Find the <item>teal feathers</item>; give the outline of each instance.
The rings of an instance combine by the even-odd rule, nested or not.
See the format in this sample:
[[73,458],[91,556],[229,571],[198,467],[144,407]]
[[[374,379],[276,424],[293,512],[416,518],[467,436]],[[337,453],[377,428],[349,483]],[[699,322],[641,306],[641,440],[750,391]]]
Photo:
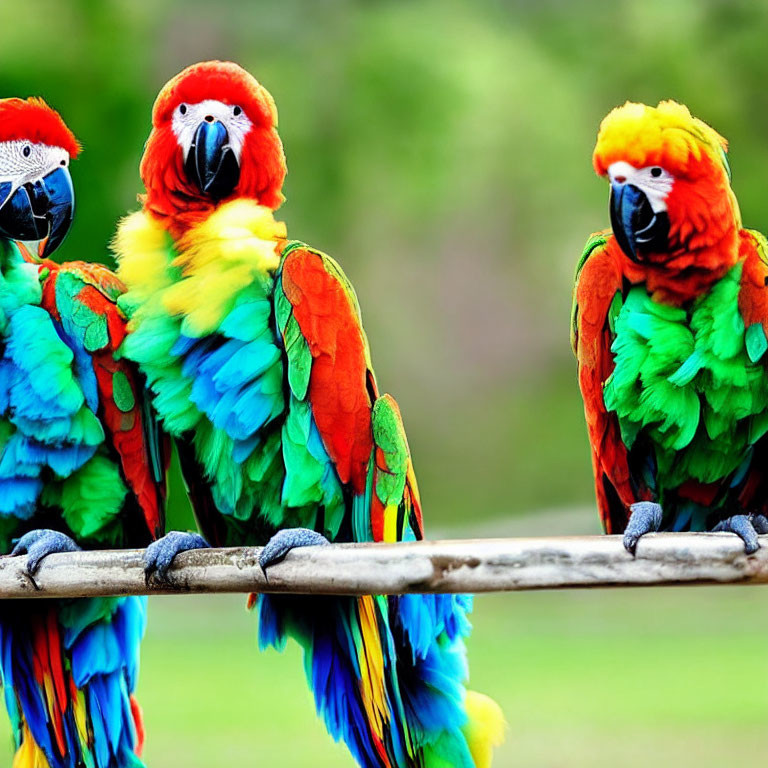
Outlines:
[[[129,333],[121,351],[140,365],[154,394],[154,405],[165,428],[176,438],[200,529],[213,545],[265,544],[280,528],[310,528],[335,541],[400,541],[422,538],[420,502],[399,409],[391,396],[379,396],[355,293],[334,260],[299,242],[286,242],[269,211],[249,201],[238,200],[222,205],[172,247],[163,235],[162,225],[147,214],[136,214],[125,221],[116,239],[121,274],[129,288],[121,302],[130,314]],[[290,636],[304,648],[306,669],[318,709],[333,737],[344,740],[359,764],[368,768],[435,766],[474,767],[467,735],[465,639],[472,599],[460,596],[376,597],[328,599],[266,596],[259,597],[259,645],[281,648]],[[199,286],[213,268],[217,273],[207,293]]]

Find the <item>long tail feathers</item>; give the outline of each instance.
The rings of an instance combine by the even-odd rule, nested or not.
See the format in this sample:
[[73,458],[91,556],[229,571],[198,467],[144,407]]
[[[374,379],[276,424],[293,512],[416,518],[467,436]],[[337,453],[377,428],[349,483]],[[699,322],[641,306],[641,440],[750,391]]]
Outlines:
[[12,768],[143,768],[139,757],[143,734],[140,709],[131,695],[136,683],[139,644],[145,627],[146,598],[100,598],[65,601],[43,606],[39,603],[4,602],[0,611],[0,668],[7,707],[13,726],[17,749]]
[[306,671],[318,711],[334,739],[344,741],[362,768],[489,768],[492,748],[503,739],[503,718],[497,704],[486,697],[464,690],[467,671],[464,638],[471,628],[465,614],[471,609],[471,597],[446,595],[409,595],[398,597],[331,598],[263,595],[258,599],[260,647],[284,647],[287,637],[295,638],[304,649]]

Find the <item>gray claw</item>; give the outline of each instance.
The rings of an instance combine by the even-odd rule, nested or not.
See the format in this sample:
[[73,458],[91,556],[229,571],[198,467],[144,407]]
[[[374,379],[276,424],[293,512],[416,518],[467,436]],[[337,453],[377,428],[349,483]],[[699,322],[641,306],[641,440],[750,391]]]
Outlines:
[[746,554],[752,554],[757,551],[760,547],[758,539],[758,533],[755,526],[749,516],[741,514],[732,516],[718,523],[712,530],[715,532],[730,532],[735,534],[741,538],[744,544]]
[[755,530],[758,534],[768,534],[768,517],[763,514],[756,514],[751,517],[751,521],[753,526]]
[[172,531],[161,538],[151,543],[147,548],[144,555],[144,563],[145,579],[148,585],[153,575],[157,581],[168,583],[168,572],[176,556],[183,552],[191,550],[210,547],[209,543],[199,534],[177,531]]
[[16,556],[27,554],[27,560],[25,568],[27,575],[32,576],[38,571],[43,559],[48,555],[54,553],[79,551],[80,547],[68,536],[60,532],[49,529],[35,529],[25,534],[19,538],[10,554]]
[[313,530],[304,528],[282,529],[273,536],[262,550],[259,559],[259,564],[265,575],[268,567],[282,560],[292,549],[305,547],[326,545],[330,543],[323,535]]
[[634,555],[638,541],[645,534],[658,531],[662,525],[663,513],[661,505],[653,502],[643,501],[630,505],[630,519],[624,533],[623,544],[626,550]]

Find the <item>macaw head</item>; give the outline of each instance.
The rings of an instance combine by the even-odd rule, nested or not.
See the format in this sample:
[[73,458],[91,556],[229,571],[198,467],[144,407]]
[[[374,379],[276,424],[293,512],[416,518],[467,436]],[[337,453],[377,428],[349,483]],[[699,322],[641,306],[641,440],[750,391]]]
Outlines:
[[[609,113],[601,124],[593,157],[594,168],[599,175],[607,177],[611,185],[610,212],[613,232],[619,245],[628,258],[638,264],[661,266],[679,262],[680,254],[707,250],[707,269],[719,266],[711,259],[714,246],[734,236],[740,226],[740,212],[730,185],[730,173],[726,157],[727,143],[715,130],[690,114],[686,107],[673,101],[663,101],[656,107],[629,102]],[[691,266],[705,267],[694,262]]]
[[0,100],[0,238],[36,245],[37,255],[47,257],[60,245],[70,228],[74,212],[74,193],[68,165],[79,153],[79,144],[58,113],[39,98],[9,98]]
[[210,61],[192,65],[174,77],[163,87],[153,106],[152,128],[141,163],[141,176],[147,191],[145,206],[156,213],[183,221],[186,214],[209,210],[222,201],[235,197],[250,198],[274,210],[284,201],[281,190],[286,172],[285,159],[281,142],[277,132],[277,111],[271,95],[246,70],[231,62]]

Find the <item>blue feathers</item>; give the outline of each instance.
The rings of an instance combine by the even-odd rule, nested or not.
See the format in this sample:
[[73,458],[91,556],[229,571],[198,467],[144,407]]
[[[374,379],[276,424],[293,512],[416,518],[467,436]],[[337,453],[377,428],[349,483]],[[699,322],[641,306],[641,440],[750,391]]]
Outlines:
[[420,766],[416,752],[428,745],[451,758],[455,768],[473,768],[474,764],[462,730],[467,721],[464,702],[467,667],[464,639],[471,629],[467,616],[473,602],[469,595],[412,595],[373,598],[380,650],[383,661],[384,693],[387,713],[381,737],[374,731],[361,695],[361,682],[370,671],[360,669],[360,656],[363,639],[359,600],[352,598],[311,598],[265,595],[259,597],[259,644],[261,649],[271,646],[282,650],[289,635],[299,642],[305,652],[305,665],[318,712],[334,739],[344,741],[362,768],[382,768],[382,749],[393,766]]
[[242,441],[250,439],[266,424],[282,411],[283,403],[280,353],[272,338],[265,332],[260,339],[249,341],[211,336],[190,347],[183,336],[174,348],[185,349],[182,373],[193,381],[192,400],[200,411],[208,417],[216,428],[223,430],[232,439]]
[[267,298],[240,302],[236,307],[231,310],[221,323],[220,331],[224,336],[242,341],[251,341],[257,338],[263,328],[267,328],[272,311],[272,302]]
[[251,380],[259,377],[279,360],[280,353],[272,338],[263,338],[247,343],[233,340],[226,343],[216,352],[221,357],[217,361],[214,354],[210,356],[201,370],[208,375],[212,374],[213,381],[218,387],[234,388],[243,386]]
[[84,395],[73,376],[71,368],[74,356],[70,348],[61,340],[48,313],[41,307],[25,305],[10,315],[9,331],[6,341],[5,358],[17,368],[20,375],[15,376],[11,383],[11,406],[21,410],[31,419],[67,418],[77,412],[84,402]]
[[451,642],[469,635],[471,627],[466,615],[472,610],[472,595],[424,595],[404,595],[393,599],[396,609],[394,613],[397,623],[407,637],[412,651],[412,659],[423,658],[428,654],[435,638],[443,634]]
[[[92,350],[103,349],[109,339],[107,318],[79,299],[84,284],[77,275],[50,266],[40,273],[37,265],[24,263],[15,248],[1,243],[7,257],[0,274],[0,511],[5,541],[41,523],[35,516],[44,513],[47,525],[78,527],[84,538],[94,533],[80,515],[90,502],[102,514],[97,483],[120,477],[99,416],[102,412]],[[17,748],[26,738],[24,761],[53,768],[141,768],[135,753],[136,732],[130,695],[137,681],[139,645],[145,626],[146,597],[56,601],[0,601],[0,673]],[[54,293],[41,291],[44,282],[65,275],[56,285],[54,308],[49,303]],[[116,515],[123,505],[119,488],[113,498]],[[114,468],[114,474],[93,472],[107,465]],[[82,477],[98,478],[86,483]]]
[[[371,732],[371,726],[361,693],[361,670],[359,665],[357,643],[360,639],[356,598],[311,598],[292,596],[261,595],[259,599],[259,643],[261,650],[271,645],[281,651],[289,635],[303,646],[306,675],[312,690],[318,715],[322,717],[329,733],[336,741],[343,740],[359,765],[368,768],[385,768],[385,754],[393,766],[409,765],[405,759],[403,736],[398,729],[398,723],[387,724],[382,733],[383,740]],[[394,680],[392,645],[385,651],[388,657],[386,661],[388,683]],[[387,711],[397,711],[397,705],[389,701]],[[393,691],[391,686],[385,695],[388,699]]]
[[7,516],[11,515],[20,519],[28,519],[32,517],[37,508],[37,499],[43,487],[42,481],[38,478],[15,477],[7,479],[0,479],[0,514]]
[[400,627],[412,642],[416,642],[411,656],[412,672],[401,675],[404,683],[401,687],[411,731],[419,744],[435,741],[438,734],[449,735],[453,745],[452,751],[465,754],[465,760],[460,765],[473,766],[461,729],[466,723],[466,714],[464,710],[464,683],[468,674],[465,648],[463,640],[470,628],[465,614],[466,596],[436,595],[409,595],[391,599]]
[[275,601],[270,595],[258,595],[258,637],[259,649],[263,651],[271,646],[280,652],[284,649],[287,637],[283,619],[283,615]]
[[[130,698],[136,682],[139,644],[144,631],[146,612],[146,597],[102,598],[61,601],[43,608],[37,603],[16,603],[12,611],[4,608],[0,614],[0,668],[8,710],[16,729],[17,747],[23,735],[21,728],[22,715],[36,743],[43,751],[52,768],[72,768],[81,764],[100,768],[138,768],[142,765],[134,753],[136,734]],[[40,678],[41,672],[57,688],[57,680],[61,681],[65,698],[51,701]],[[76,723],[77,707],[84,707],[79,716],[87,716],[90,728],[83,742]],[[84,699],[79,703],[70,696],[68,675],[75,686],[83,691]]]
[[[0,310],[5,302],[8,321],[3,336],[4,343],[0,360],[0,419],[4,417],[0,431],[0,514],[25,519],[31,517],[44,487],[42,478],[49,471],[53,477],[67,478],[91,459],[104,439],[104,431],[95,414],[98,410],[97,384],[92,364],[80,340],[68,337],[44,308],[31,304],[16,305],[0,290]],[[36,276],[21,268],[18,275],[31,279],[39,287]],[[30,289],[29,293],[39,300],[39,295]]]

